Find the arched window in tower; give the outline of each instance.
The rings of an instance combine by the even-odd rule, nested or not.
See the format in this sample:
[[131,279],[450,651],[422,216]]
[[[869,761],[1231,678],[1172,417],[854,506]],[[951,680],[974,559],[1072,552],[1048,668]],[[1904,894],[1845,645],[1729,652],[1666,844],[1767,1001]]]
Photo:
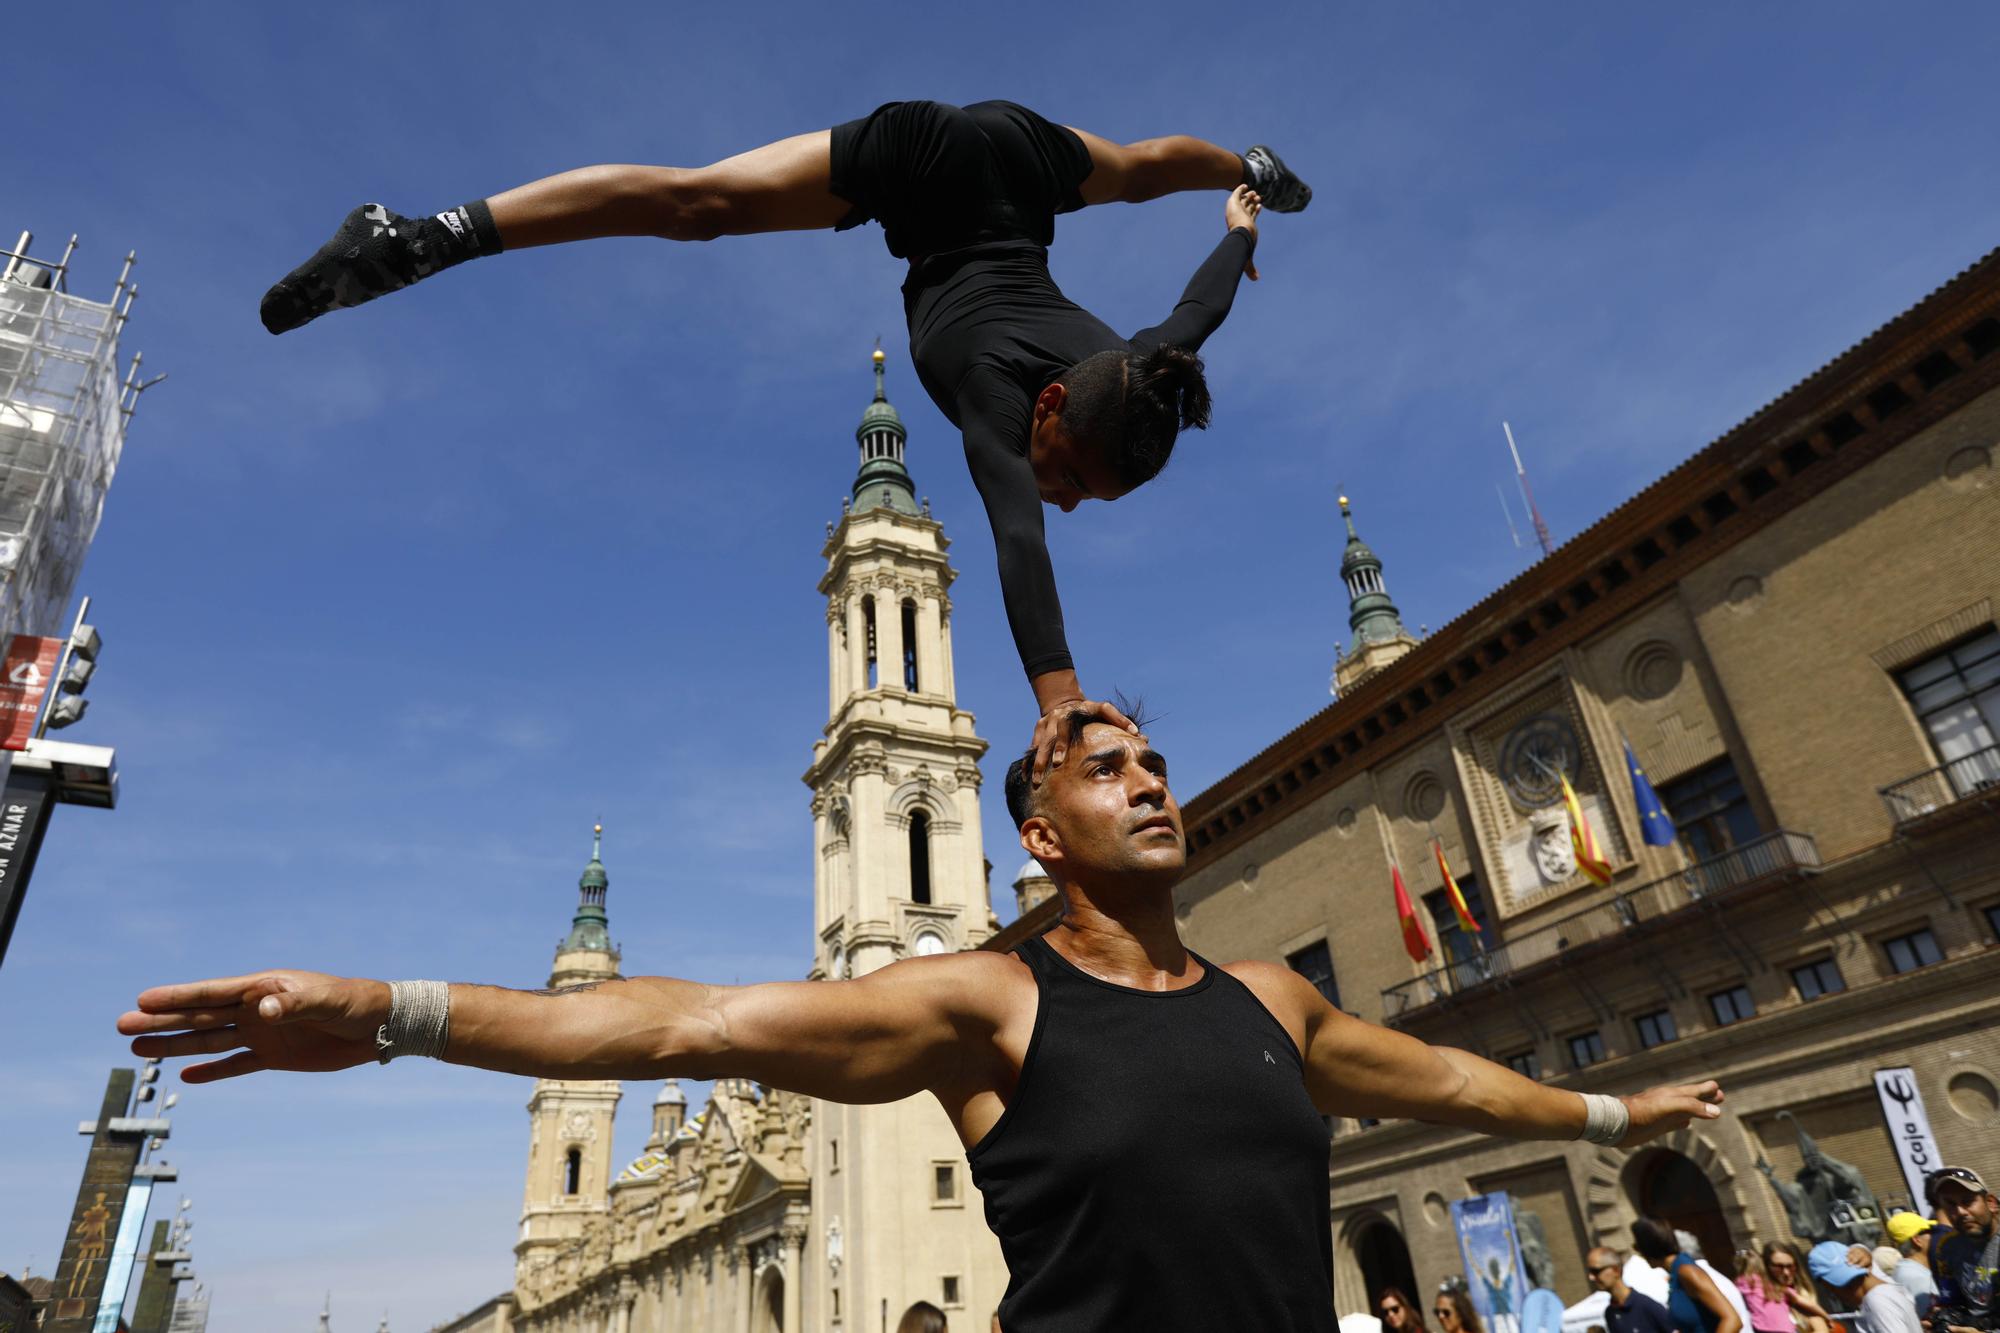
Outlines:
[[877,636],[875,599],[870,596],[862,598],[862,604],[865,632],[866,674],[866,688],[877,687]]
[[568,1150],[566,1157],[564,1181],[564,1194],[573,1196],[579,1192],[581,1180],[581,1152],[579,1148],[573,1147]]
[[918,663],[916,642],[917,634],[917,608],[913,601],[905,600],[901,607],[904,687],[911,693],[917,692],[919,687]]
[[911,816],[909,825],[910,881],[911,900],[916,904],[929,905],[932,901],[929,844],[930,825],[928,815],[921,810]]

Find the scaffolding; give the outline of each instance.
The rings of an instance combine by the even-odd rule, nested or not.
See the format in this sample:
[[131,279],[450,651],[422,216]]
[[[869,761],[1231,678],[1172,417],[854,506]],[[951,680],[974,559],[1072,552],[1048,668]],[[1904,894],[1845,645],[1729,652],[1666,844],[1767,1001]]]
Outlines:
[[0,473],[0,645],[15,633],[57,635],[66,632],[64,617],[120,457],[126,426],[143,388],[138,355],[121,377],[117,344],[138,290],[130,279],[135,257],[128,253],[109,302],[95,302],[68,292],[68,269],[78,241],[72,235],[59,263],[49,264],[28,255],[32,234],[24,232],[12,250],[0,250]]

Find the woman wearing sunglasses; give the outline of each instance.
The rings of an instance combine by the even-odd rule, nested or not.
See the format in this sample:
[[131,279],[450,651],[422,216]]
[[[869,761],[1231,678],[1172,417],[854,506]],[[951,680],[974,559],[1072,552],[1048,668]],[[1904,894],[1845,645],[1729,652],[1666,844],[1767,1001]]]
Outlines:
[[1454,1286],[1441,1289],[1436,1299],[1432,1313],[1437,1320],[1440,1333],[1486,1333],[1467,1291]]

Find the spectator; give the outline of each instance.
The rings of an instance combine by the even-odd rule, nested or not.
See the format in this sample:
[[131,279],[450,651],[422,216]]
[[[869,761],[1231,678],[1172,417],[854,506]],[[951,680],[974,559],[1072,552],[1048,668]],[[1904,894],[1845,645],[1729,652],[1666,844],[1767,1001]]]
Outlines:
[[948,1333],[948,1324],[945,1314],[940,1308],[925,1301],[918,1301],[909,1307],[902,1315],[896,1327],[896,1333]]
[[1908,1290],[1875,1274],[1872,1269],[1853,1262],[1848,1247],[1837,1241],[1822,1241],[1808,1253],[1808,1266],[1815,1279],[1833,1290],[1857,1313],[1856,1325],[1860,1333],[1925,1333]]
[[[1966,1312],[1988,1328],[1994,1327],[1996,1311],[1996,1279],[2000,1277],[2000,1230],[1995,1224],[2000,1203],[1975,1171],[1961,1167],[1945,1167],[1932,1174],[1926,1182],[1926,1199],[1952,1231],[1931,1244],[1931,1268],[1938,1290],[1937,1304]],[[1948,1326],[1954,1333],[1972,1326],[1952,1321]]]
[[1438,1323],[1440,1333],[1486,1333],[1466,1288],[1461,1285],[1447,1284],[1440,1289],[1432,1312]]
[[1377,1299],[1377,1312],[1387,1333],[1428,1333],[1420,1311],[1400,1288],[1392,1286],[1383,1289]]
[[1675,1333],[1675,1327],[1668,1311],[1661,1303],[1631,1288],[1623,1277],[1624,1261],[1618,1252],[1607,1247],[1597,1247],[1588,1252],[1585,1257],[1588,1279],[1592,1287],[1607,1294],[1609,1302],[1604,1311],[1605,1325],[1609,1333]]
[[1927,1318],[1939,1292],[1930,1269],[1930,1246],[1937,1223],[1911,1211],[1898,1211],[1891,1214],[1886,1224],[1888,1234],[1899,1250],[1900,1262],[1889,1271],[1891,1279],[1910,1290],[1921,1318]]
[[1739,1273],[1733,1282],[1742,1297],[1749,1315],[1749,1328],[1755,1333],[1798,1333],[1798,1323],[1786,1298],[1784,1287],[1771,1278],[1764,1262],[1756,1250],[1746,1248],[1737,1252],[1734,1263]]
[[1831,1317],[1819,1302],[1802,1257],[1796,1248],[1785,1242],[1766,1243],[1762,1251],[1764,1269],[1773,1283],[1781,1289],[1798,1322],[1801,1333],[1831,1333]]
[[1647,1262],[1669,1274],[1669,1299],[1666,1306],[1678,1333],[1743,1333],[1743,1320],[1700,1264],[1681,1252],[1672,1228],[1657,1218],[1642,1217],[1631,1225],[1634,1247]]
[[1704,1256],[1701,1241],[1689,1231],[1676,1229],[1673,1234],[1680,1253],[1694,1262],[1708,1277],[1725,1300],[1731,1305],[1743,1327],[1747,1329],[1749,1325],[1749,1311],[1732,1279],[1710,1264]]

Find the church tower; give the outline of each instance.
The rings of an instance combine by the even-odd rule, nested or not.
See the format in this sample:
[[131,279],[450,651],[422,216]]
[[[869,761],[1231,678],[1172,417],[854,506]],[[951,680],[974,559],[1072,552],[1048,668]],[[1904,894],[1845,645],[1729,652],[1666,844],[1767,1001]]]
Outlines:
[[1346,495],[1338,498],[1348,537],[1341,564],[1341,573],[1350,603],[1349,623],[1354,636],[1351,648],[1338,658],[1334,671],[1332,692],[1339,697],[1415,648],[1418,641],[1408,633],[1386,591],[1380,558],[1357,535]]
[[[583,1234],[587,1217],[607,1212],[612,1160],[612,1126],[622,1087],[617,1080],[537,1080],[527,1108],[531,1119],[531,1142],[523,1211],[517,1243],[517,1291],[528,1272],[553,1262]],[[594,829],[593,853],[579,880],[579,899],[571,930],[557,947],[549,983],[551,989],[619,978],[620,955],[610,941],[605,906],[609,880],[601,860],[601,828]]]
[[[970,715],[956,706],[952,664],[949,541],[916,495],[904,458],[907,431],[885,392],[885,353],[874,351],[875,392],[856,431],[861,463],[841,520],[829,530],[819,591],[827,597],[829,715],[804,781],[812,790],[814,862],[814,979],[855,978],[907,957],[968,949],[995,933],[981,834],[979,760],[986,750]],[[944,1306],[954,1324],[976,1325],[999,1301],[1007,1276],[955,1134],[932,1097],[922,1096],[867,1108],[813,1103],[813,1238],[808,1250],[806,1326],[850,1333],[877,1329],[885,1309],[890,1325],[915,1300]]]

